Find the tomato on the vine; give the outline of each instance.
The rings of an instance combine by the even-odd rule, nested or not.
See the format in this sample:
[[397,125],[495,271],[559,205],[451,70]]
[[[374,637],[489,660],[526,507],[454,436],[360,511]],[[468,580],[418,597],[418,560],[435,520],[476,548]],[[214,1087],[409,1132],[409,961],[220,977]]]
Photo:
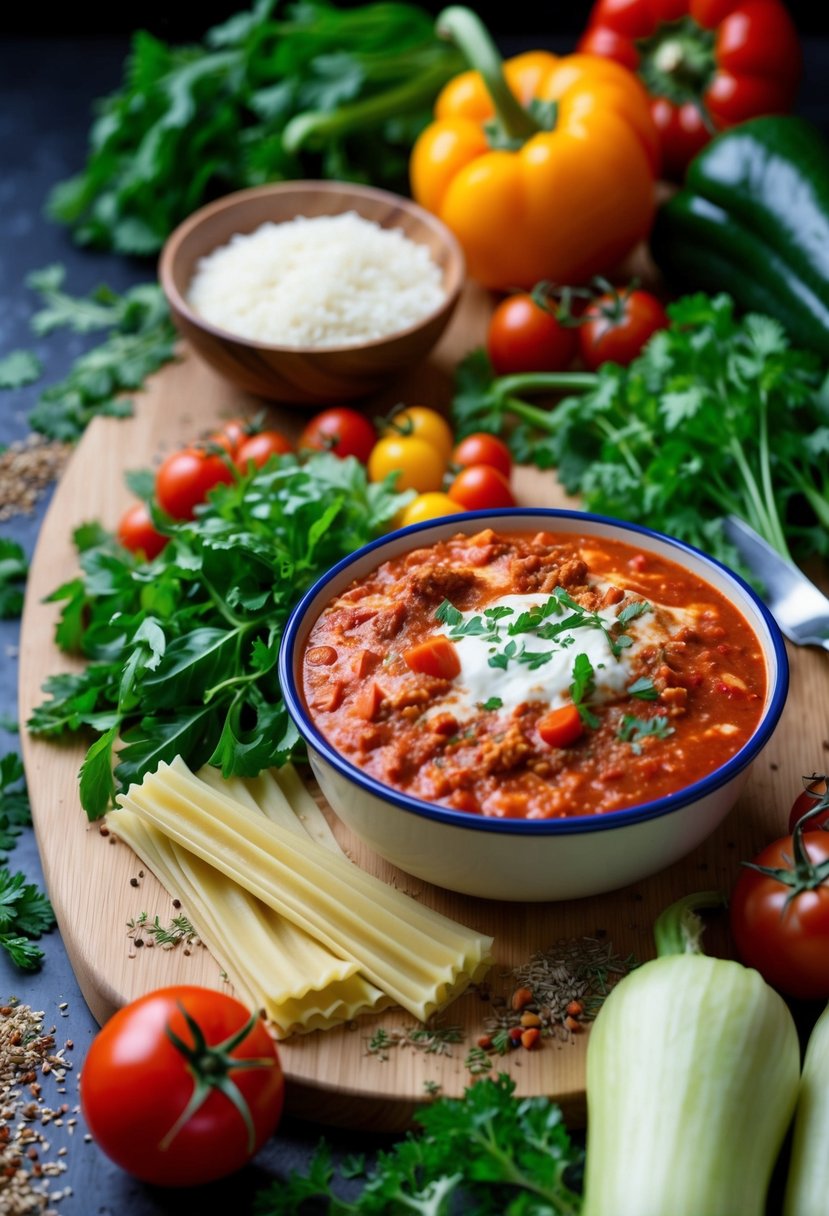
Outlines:
[[155,478],[155,496],[162,509],[175,520],[193,519],[196,506],[205,501],[208,492],[220,483],[230,484],[234,478],[234,471],[223,456],[196,446],[191,446],[174,451],[160,465]]
[[511,476],[513,460],[510,450],[506,443],[498,437],[488,432],[473,432],[458,442],[453,449],[451,456],[451,464],[459,468],[480,464],[494,467],[507,478]]
[[279,455],[291,452],[293,448],[290,442],[281,432],[274,430],[262,430],[245,438],[240,444],[235,454],[235,462],[242,471],[247,471],[251,462],[255,468],[261,468],[274,455]]
[[369,479],[374,482],[381,481],[391,474],[397,474],[395,485],[397,491],[413,489],[419,492],[437,491],[442,488],[447,463],[440,451],[426,440],[416,435],[403,436],[390,434],[379,439],[373,447],[368,459],[367,468]]
[[449,461],[454,441],[454,436],[449,422],[439,411],[423,406],[408,406],[397,410],[384,420],[383,435],[406,437],[413,436],[424,440],[439,451],[445,461]]
[[193,985],[174,985],[153,991],[116,1011],[94,1038],[83,1066],[80,1081],[81,1108],[93,1139],[107,1156],[129,1173],[149,1183],[164,1186],[195,1186],[235,1173],[255,1154],[278,1127],[284,1103],[284,1076],[275,1041],[260,1016],[250,1013],[240,1000],[218,991]]
[[829,776],[815,773],[803,779],[804,787],[800,794],[796,797],[790,811],[788,827],[789,833],[793,832],[797,824],[803,819],[803,831],[819,830],[829,826]]
[[117,539],[124,548],[147,559],[151,560],[159,554],[168,542],[168,537],[158,532],[154,525],[150,509],[146,502],[139,501],[128,508],[122,515],[117,527]]
[[220,447],[227,451],[230,456],[235,457],[240,446],[253,431],[251,425],[242,418],[232,418],[222,424],[208,436],[207,446],[214,445]]
[[506,297],[497,304],[489,320],[486,338],[486,350],[493,368],[497,375],[562,371],[568,369],[577,352],[578,340],[575,328],[560,321],[553,310],[546,309],[537,302],[532,292],[519,292]]
[[808,1000],[829,1000],[829,951],[826,944],[829,939],[829,831],[805,831],[797,828],[794,833],[783,836],[769,844],[741,870],[730,896],[730,926],[739,957],[745,965],[755,968],[769,984],[785,996]]
[[490,465],[477,464],[464,467],[453,479],[448,490],[449,498],[458,503],[466,510],[482,510],[516,506],[516,500],[508,480],[499,470]]
[[589,370],[593,371],[607,361],[626,367],[637,357],[654,333],[668,326],[669,320],[664,305],[652,292],[636,288],[620,290],[610,288],[597,296],[585,308],[578,329],[578,343],[581,360]]
[[314,450],[329,451],[341,458],[353,456],[365,465],[377,438],[377,431],[372,421],[357,410],[346,407],[331,407],[313,416],[303,429],[297,443],[297,450]]

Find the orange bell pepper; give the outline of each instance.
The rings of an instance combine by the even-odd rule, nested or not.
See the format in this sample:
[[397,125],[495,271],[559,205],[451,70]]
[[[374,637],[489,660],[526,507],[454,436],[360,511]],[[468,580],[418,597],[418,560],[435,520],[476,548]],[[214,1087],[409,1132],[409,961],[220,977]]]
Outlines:
[[466,254],[468,274],[486,287],[498,290],[529,289],[541,280],[573,285],[610,272],[650,231],[656,204],[655,185],[659,175],[659,141],[645,89],[631,70],[611,60],[591,54],[558,55],[533,50],[503,61],[476,13],[454,5],[437,17],[437,31],[454,39],[474,67],[450,81],[437,96],[433,120],[413,143],[409,178],[414,199],[442,219],[455,234]]

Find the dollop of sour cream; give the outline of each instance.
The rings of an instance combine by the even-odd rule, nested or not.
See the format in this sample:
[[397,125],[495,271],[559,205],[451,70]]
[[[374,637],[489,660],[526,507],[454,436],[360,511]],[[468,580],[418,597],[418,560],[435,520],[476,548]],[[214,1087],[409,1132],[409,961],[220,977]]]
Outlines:
[[[549,596],[507,595],[488,604],[485,609],[462,613],[454,609],[443,612],[435,630],[449,638],[455,646],[461,669],[446,697],[427,711],[427,716],[449,709],[460,722],[477,714],[483,706],[493,706],[508,714],[524,703],[540,701],[554,708],[572,701],[570,689],[574,679],[574,663],[578,655],[585,655],[592,669],[591,703],[617,700],[635,680],[634,663],[641,648],[667,640],[680,615],[661,606],[657,614],[650,605],[644,605],[640,613],[620,622],[621,605],[600,611],[569,611],[566,605],[551,610]],[[529,613],[539,622],[527,628]]]

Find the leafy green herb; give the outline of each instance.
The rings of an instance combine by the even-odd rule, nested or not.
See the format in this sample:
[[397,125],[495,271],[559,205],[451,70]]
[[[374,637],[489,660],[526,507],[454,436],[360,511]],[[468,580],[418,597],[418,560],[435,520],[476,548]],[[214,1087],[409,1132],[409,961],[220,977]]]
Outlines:
[[439,1097],[415,1114],[417,1129],[408,1133],[388,1150],[380,1152],[357,1199],[347,1200],[338,1196],[330,1148],[322,1141],[305,1175],[295,1172],[260,1191],[254,1198],[253,1216],[298,1216],[320,1210],[321,1200],[330,1216],[377,1216],[407,1212],[430,1216],[447,1216],[456,1211],[486,1216],[575,1216],[579,1211],[584,1152],[570,1137],[558,1106],[545,1097],[514,1098],[515,1083],[504,1073],[495,1078],[482,1076],[469,1086],[461,1099]]
[[631,715],[623,715],[617,735],[622,741],[630,743],[632,752],[639,754],[642,750],[642,740],[648,737],[654,737],[663,739],[674,733],[674,728],[670,726],[667,718],[662,715],[644,719]]
[[485,701],[479,704],[479,708],[484,711],[493,711],[502,707],[503,703],[502,699],[496,696],[492,696]]
[[291,5],[274,18],[275,0],[258,0],[251,8],[208,30],[202,42],[176,48],[142,30],[134,35],[121,87],[97,103],[85,166],[76,176],[57,185],[47,201],[50,217],[69,226],[76,242],[135,255],[154,255],[175,226],[201,204],[232,190],[275,180],[324,177],[367,182],[405,191],[408,187],[408,158],[415,135],[431,119],[432,103],[443,84],[467,65],[457,48],[436,36],[433,16],[416,5],[380,2],[340,9],[324,0],[309,0]]
[[572,678],[569,689],[572,700],[578,710],[582,722],[593,730],[599,727],[599,720],[589,707],[589,701],[595,690],[595,671],[589,658],[585,653],[580,653],[575,656],[572,671]]
[[22,611],[24,599],[24,586],[28,571],[28,561],[22,547],[17,542],[7,538],[0,537],[0,619],[13,619],[19,617]]
[[0,389],[21,388],[37,380],[43,371],[41,362],[34,353],[24,350],[18,350],[9,353],[0,360]]
[[628,695],[643,700],[656,700],[659,695],[658,691],[653,682],[649,677],[641,677],[628,686],[627,691]]
[[55,633],[59,647],[89,660],[84,671],[51,676],[43,686],[48,698],[34,710],[27,725],[31,732],[51,739],[86,728],[96,735],[81,768],[80,799],[91,820],[105,813],[117,788],[139,781],[160,763],[180,755],[192,769],[209,762],[229,775],[250,776],[304,755],[304,748],[283,703],[276,668],[281,633],[292,607],[317,576],[383,530],[407,497],[394,494],[391,482],[369,483],[364,467],[354,458],[341,459],[330,453],[315,453],[303,462],[291,454],[214,491],[196,520],[171,526],[171,538],[158,558],[148,564],[125,552],[96,525],[78,529],[74,535],[81,573],[51,593],[50,601],[63,604]]
[[473,351],[458,368],[452,414],[458,438],[481,428],[505,436],[516,459],[555,470],[566,491],[578,495],[587,510],[649,526],[690,542],[751,577],[722,531],[721,518],[731,512],[746,520],[787,559],[829,553],[829,384],[826,367],[814,352],[792,347],[779,323],[759,313],[737,317],[730,296],[695,294],[669,304],[670,327],[656,334],[628,369],[608,363],[595,375],[577,372],[495,377],[484,350]]
[[79,438],[94,415],[124,417],[132,413],[132,403],[122,394],[139,389],[150,375],[175,357],[177,337],[163,293],[158,283],[139,284],[120,296],[103,284],[86,297],[73,297],[63,290],[65,268],[54,265],[32,273],[26,281],[42,297],[42,307],[32,316],[32,328],[41,336],[65,327],[80,335],[108,330],[107,338],[77,358],[65,379],[44,389],[28,418],[32,429],[51,438],[71,443]]
[[21,872],[13,873],[0,868],[0,947],[4,948],[14,964],[23,970],[34,971],[40,968],[44,955],[35,942],[55,926],[55,917],[49,900],[34,883],[29,883]]
[[[9,752],[0,759],[0,850],[5,855],[13,847],[24,828],[32,824],[31,810],[25,782],[25,776],[22,761],[16,752]],[[4,863],[8,860],[7,856],[1,856],[0,862]]]

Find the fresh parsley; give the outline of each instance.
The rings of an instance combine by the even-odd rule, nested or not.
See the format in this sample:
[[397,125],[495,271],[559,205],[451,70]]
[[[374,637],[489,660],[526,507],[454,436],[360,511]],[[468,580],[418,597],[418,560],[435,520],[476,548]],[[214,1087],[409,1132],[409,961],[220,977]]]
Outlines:
[[627,687],[627,691],[628,695],[642,700],[654,700],[658,699],[659,693],[651,678],[647,677],[640,677]]
[[52,439],[70,442],[77,440],[93,417],[100,415],[123,417],[132,414],[132,403],[125,394],[140,389],[151,374],[176,357],[177,335],[162,291],[158,283],[139,284],[121,295],[102,284],[86,297],[77,297],[64,292],[65,267],[53,265],[28,275],[27,284],[41,296],[41,306],[30,321],[35,334],[43,337],[62,327],[83,335],[107,331],[104,339],[78,357],[63,380],[45,387],[27,418],[32,429]]
[[23,829],[32,823],[31,812],[22,761],[16,752],[9,752],[0,759],[0,854],[0,864],[4,864],[8,859],[7,854],[14,846]]
[[369,483],[365,469],[355,458],[342,459],[326,451],[302,460],[291,454],[212,493],[209,502],[194,521],[171,525],[171,538],[158,558],[148,564],[125,552],[97,524],[79,528],[74,535],[81,573],[52,592],[50,601],[62,605],[55,635],[60,648],[89,660],[84,670],[50,676],[43,687],[47,698],[35,708],[27,724],[31,732],[50,739],[87,729],[95,736],[81,768],[79,796],[90,820],[105,814],[118,788],[139,781],[162,761],[181,755],[192,769],[208,762],[229,775],[251,776],[305,753],[282,699],[276,668],[282,631],[292,607],[316,577],[382,531],[408,496],[396,495],[390,482]]
[[77,243],[137,256],[155,255],[173,228],[204,202],[233,190],[277,180],[324,177],[365,182],[407,191],[409,151],[417,133],[431,119],[433,102],[442,85],[467,65],[458,49],[436,35],[433,15],[413,4],[371,3],[340,9],[325,0],[305,0],[276,10],[276,0],[259,1],[208,30],[201,42],[176,47],[142,30],[134,34],[120,87],[98,102],[84,166],[75,176],[56,185],[48,199],[48,215],[69,227]]
[[52,929],[56,922],[51,904],[47,896],[40,891],[36,884],[28,882],[22,872],[11,873],[7,870],[0,868],[0,945],[8,954],[14,964],[22,970],[33,971],[40,969],[44,954],[35,942],[45,933]]
[[624,742],[628,742],[634,754],[640,754],[642,750],[642,741],[649,737],[664,739],[674,733],[674,728],[669,723],[667,718],[660,715],[650,718],[640,718],[634,715],[623,715],[618,732],[618,737]]
[[507,1213],[541,1216],[576,1216],[580,1209],[584,1150],[571,1139],[558,1106],[545,1097],[515,1098],[515,1082],[503,1073],[496,1078],[481,1075],[467,1088],[462,1098],[438,1097],[413,1116],[418,1127],[378,1154],[375,1165],[367,1171],[362,1189],[354,1200],[342,1197],[330,1148],[323,1139],[305,1175],[295,1171],[257,1193],[253,1206],[254,1216],[292,1216],[324,1210],[332,1216],[364,1216],[408,1212],[444,1216],[460,1210],[478,1216],[503,1216]]
[[584,724],[592,729],[596,729],[600,724],[597,716],[593,714],[589,706],[589,701],[595,691],[595,670],[588,656],[582,652],[575,656],[572,669],[571,683],[569,689],[572,700],[578,710],[580,718]]
[[595,374],[577,372],[496,377],[484,350],[476,349],[458,366],[451,412],[458,437],[483,429],[506,437],[516,460],[556,469],[563,487],[591,511],[652,527],[696,545],[752,578],[723,532],[721,518],[731,513],[744,518],[786,558],[829,554],[829,383],[826,366],[813,352],[793,347],[778,322],[759,313],[737,317],[733,300],[726,293],[710,297],[699,292],[668,304],[670,326],[654,335],[629,368],[607,363]]
[[28,561],[21,545],[12,539],[0,537],[0,619],[15,619],[21,615],[24,599],[24,587],[28,572]]

